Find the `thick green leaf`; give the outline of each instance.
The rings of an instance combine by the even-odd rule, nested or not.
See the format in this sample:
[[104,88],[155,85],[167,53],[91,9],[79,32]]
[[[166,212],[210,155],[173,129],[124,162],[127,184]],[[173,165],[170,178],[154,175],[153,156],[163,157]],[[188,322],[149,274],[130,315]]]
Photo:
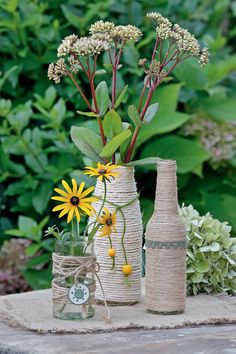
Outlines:
[[81,16],[80,15],[79,11],[74,6],[68,5],[61,5],[61,8],[63,13],[69,24],[70,24],[75,27],[75,28],[80,29]]
[[146,112],[144,116],[143,122],[146,124],[149,124],[153,119],[157,113],[159,106],[159,104],[157,103],[153,103],[155,104],[152,104],[148,107]]
[[130,105],[128,108],[128,114],[131,119],[134,123],[136,127],[140,127],[144,124],[143,123],[140,118],[140,116],[137,109],[134,105]]
[[112,139],[112,140],[108,142],[102,150],[100,156],[106,158],[110,158],[116,151],[131,135],[131,131],[128,129],[123,131]]
[[128,86],[127,84],[122,90],[119,96],[116,101],[114,108],[115,109],[117,109],[122,102],[127,90]]
[[222,98],[221,95],[216,94],[212,96],[207,98],[202,98],[195,103],[194,107],[201,111],[204,111],[208,113],[211,117],[219,120],[230,121],[235,121],[236,119],[236,98],[232,98],[226,99]]
[[136,48],[133,43],[129,43],[131,44],[126,45],[124,49],[124,55],[123,53],[125,63],[128,65],[136,68],[139,57],[139,54]]
[[32,203],[36,211],[40,214],[44,213],[43,212],[46,208],[49,202],[51,195],[52,195],[53,185],[50,181],[46,181],[38,187],[37,192],[34,196],[32,200]]
[[32,243],[34,244],[29,245],[26,249],[25,251],[27,255],[27,256],[31,257],[35,255],[36,252],[40,249],[41,245],[37,243]]
[[190,118],[187,114],[178,112],[175,111],[177,106],[178,98],[181,84],[172,84],[161,87],[154,93],[152,101],[159,102],[159,107],[158,112],[150,124],[143,126],[139,133],[136,145],[138,147],[155,135],[166,133],[174,130],[179,127],[183,124]]
[[232,56],[227,57],[220,61],[216,62],[211,62],[207,65],[206,70],[208,78],[208,86],[210,87],[216,84],[224,79],[228,77],[229,73],[235,70],[236,70],[236,55],[230,55]]
[[105,81],[101,81],[96,88],[96,97],[99,109],[99,112],[100,116],[103,116],[106,112],[108,108],[109,104],[109,94],[107,84]]
[[228,221],[233,228],[235,234],[236,230],[236,222],[235,213],[236,199],[236,195],[233,194],[231,195],[224,192],[219,193],[217,190],[216,193],[210,193],[210,190],[209,193],[204,193],[203,196],[203,201],[205,209],[206,210],[210,210],[213,216],[223,222]]
[[29,232],[33,231],[31,230],[37,227],[37,225],[36,221],[31,218],[21,215],[20,214],[18,222],[18,226],[20,230],[26,233]]
[[21,131],[28,125],[32,112],[31,105],[32,105],[31,101],[29,101],[24,104],[19,105],[13,110],[12,110],[10,114],[8,114],[7,118],[10,123],[16,130]]
[[107,112],[103,121],[103,126],[105,134],[106,137],[111,139],[112,138],[117,135],[122,131],[122,122],[121,118],[118,113],[114,110],[113,109]]
[[189,88],[196,90],[204,90],[207,86],[207,78],[206,69],[201,68],[199,64],[196,59],[188,59],[177,66],[173,72],[176,78],[177,77],[179,81],[183,83]]
[[157,157],[149,157],[142,159],[129,162],[130,163],[124,164],[127,166],[139,166],[151,164],[158,164],[158,163],[161,159]]
[[[179,173],[187,173],[193,171],[198,166],[208,159],[208,154],[199,142],[183,138],[176,136],[167,136],[155,140],[150,144],[145,146],[141,154],[141,159],[150,156],[158,156],[165,159],[172,159],[177,161],[177,169]],[[150,168],[155,169],[155,166],[151,166]]]
[[88,112],[76,111],[77,113],[84,116],[93,117],[97,117],[98,115],[97,114],[92,112]]
[[99,156],[102,150],[103,145],[100,136],[90,129],[89,128],[72,126],[71,131],[71,136],[72,140],[76,146],[82,153],[88,157],[93,161],[98,162],[102,160]]
[[25,233],[22,231],[18,229],[8,229],[10,230],[6,230],[5,233],[7,235],[9,235],[17,237],[26,237]]

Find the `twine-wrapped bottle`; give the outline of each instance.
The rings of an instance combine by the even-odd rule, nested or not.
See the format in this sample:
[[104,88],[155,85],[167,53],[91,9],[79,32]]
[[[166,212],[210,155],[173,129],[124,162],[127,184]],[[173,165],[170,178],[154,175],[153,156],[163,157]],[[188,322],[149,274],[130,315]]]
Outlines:
[[176,162],[171,160],[160,160],[158,163],[158,169],[157,182],[154,212],[147,226],[146,233],[146,280],[145,284],[146,292],[145,299],[148,312],[160,314],[173,314],[182,313],[185,307],[186,281],[186,230],[178,211],[177,183],[176,178]]
[[[113,213],[116,209],[115,205],[121,205],[129,204],[122,209],[125,220],[125,231],[124,228],[124,220],[121,213],[117,210],[116,221],[116,232],[111,235],[112,242],[113,246],[116,251],[115,264],[115,268],[111,270],[112,262],[107,253],[110,246],[108,237],[99,237],[100,231],[96,233],[94,241],[94,251],[100,266],[100,277],[106,296],[107,302],[111,305],[123,305],[136,303],[141,300],[142,257],[142,242],[143,230],[141,213],[134,176],[134,168],[121,166],[115,171],[119,173],[119,177],[107,183],[107,194],[106,196],[107,202],[103,205]],[[132,265],[132,274],[128,276],[130,286],[127,286],[124,275],[122,271],[122,267],[126,262],[122,245],[122,236],[124,231],[124,245],[126,252],[127,262]],[[96,186],[94,194],[99,197],[104,197],[104,184],[98,180]],[[101,301],[103,297],[100,285],[97,283],[96,298]],[[102,206],[102,200],[93,204],[97,213]],[[91,217],[89,221],[90,223],[94,221],[94,217]]]

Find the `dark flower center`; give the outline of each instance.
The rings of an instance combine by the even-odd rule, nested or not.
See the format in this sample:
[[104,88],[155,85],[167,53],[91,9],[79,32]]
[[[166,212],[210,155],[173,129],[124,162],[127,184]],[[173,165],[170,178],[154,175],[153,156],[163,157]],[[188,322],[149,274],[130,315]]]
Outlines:
[[101,169],[97,172],[101,175],[103,175],[108,171],[105,169]]
[[74,197],[71,197],[70,201],[72,205],[78,205],[80,201],[80,199],[76,196],[72,196]]
[[112,224],[112,219],[107,219],[106,221],[106,225],[111,226]]

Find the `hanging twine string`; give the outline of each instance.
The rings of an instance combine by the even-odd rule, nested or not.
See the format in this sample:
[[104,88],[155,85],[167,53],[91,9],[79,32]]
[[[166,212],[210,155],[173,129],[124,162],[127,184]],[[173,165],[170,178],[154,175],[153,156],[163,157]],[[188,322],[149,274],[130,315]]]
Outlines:
[[[62,256],[53,252],[52,258],[53,260],[53,275],[54,277],[52,281],[52,293],[53,301],[58,303],[69,304],[71,303],[69,299],[68,292],[68,288],[60,284],[65,284],[67,278],[73,277],[74,283],[76,285],[78,284],[81,278],[84,279],[87,277],[87,273],[92,273],[97,279],[101,288],[103,296],[104,307],[106,308],[107,316],[103,318],[108,322],[111,322],[111,318],[110,311],[108,307],[106,299],[104,290],[98,274],[100,268],[95,256],[91,256],[91,255],[79,257],[80,256]],[[94,293],[96,289],[96,286],[95,282],[91,282],[88,286],[90,293]],[[89,304],[95,304],[96,300],[94,298],[94,301],[88,300]]]

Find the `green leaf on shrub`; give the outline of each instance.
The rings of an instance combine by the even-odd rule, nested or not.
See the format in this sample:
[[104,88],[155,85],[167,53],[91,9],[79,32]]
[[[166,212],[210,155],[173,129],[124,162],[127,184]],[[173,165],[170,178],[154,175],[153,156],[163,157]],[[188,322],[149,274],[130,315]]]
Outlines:
[[128,86],[127,84],[122,90],[116,101],[114,108],[117,109],[122,102],[127,90]]
[[143,159],[132,161],[126,164],[126,166],[139,166],[151,164],[157,164],[161,159],[157,157],[148,157]]
[[61,5],[61,8],[63,13],[69,24],[70,24],[75,27],[75,28],[80,29],[80,23],[81,18],[79,10],[75,7],[70,5]]
[[71,138],[74,143],[79,150],[85,155],[91,159],[96,162],[102,161],[100,157],[99,158],[100,153],[102,150],[102,142],[100,136],[92,130],[88,128],[72,126],[71,131]]
[[84,116],[93,117],[97,117],[98,115],[96,113],[92,112],[88,112],[76,111],[77,113]]
[[222,60],[213,62],[210,61],[208,65],[206,66],[206,70],[208,78],[208,86],[210,87],[217,84],[219,82],[228,77],[228,76],[232,71],[236,70],[236,55],[233,55],[226,57]]
[[103,121],[103,125],[105,136],[109,138],[112,138],[120,133],[122,129],[122,122],[121,118],[118,113],[114,110],[113,109],[107,112]]
[[159,106],[158,113],[148,125],[144,125],[140,131],[138,137],[136,147],[138,147],[147,141],[153,136],[173,131],[187,121],[190,117],[184,113],[176,112],[176,110],[180,88],[181,88],[182,84],[172,84],[165,86],[161,87],[154,93],[152,101],[157,102],[158,100]]
[[192,58],[183,62],[176,67],[173,73],[178,79],[180,81],[186,85],[189,88],[196,90],[204,90],[207,86],[207,78],[206,69],[201,68],[198,63],[196,59]]
[[106,112],[108,108],[109,104],[109,94],[107,84],[105,81],[101,81],[96,88],[96,97],[98,105],[99,111],[100,116],[103,116]]
[[[167,159],[172,159],[177,161],[177,169],[179,173],[185,173],[193,171],[197,166],[202,165],[202,163],[208,159],[208,154],[202,146],[200,142],[187,139],[176,136],[167,136],[159,139],[155,140],[150,144],[145,146],[141,154],[141,158],[143,158],[156,155],[162,158]],[[151,168],[155,169],[155,166],[151,166]]]
[[144,124],[143,123],[140,118],[140,116],[136,107],[134,106],[136,105],[130,105],[128,108],[128,114],[131,119],[134,123],[136,127],[140,127]]
[[116,136],[104,146],[100,155],[102,157],[106,158],[110,158],[123,143],[130,137],[131,133],[132,132],[128,129],[123,131]]
[[152,104],[148,107],[146,112],[144,116],[143,122],[146,124],[150,123],[153,119],[157,113],[158,112],[159,104],[157,103],[153,103],[155,104]]
[[202,98],[195,102],[194,107],[199,110],[207,112],[211,117],[219,120],[228,121],[235,121],[236,119],[236,100],[235,98],[231,98],[227,99],[223,97],[219,94],[215,94],[215,95],[206,98]]

